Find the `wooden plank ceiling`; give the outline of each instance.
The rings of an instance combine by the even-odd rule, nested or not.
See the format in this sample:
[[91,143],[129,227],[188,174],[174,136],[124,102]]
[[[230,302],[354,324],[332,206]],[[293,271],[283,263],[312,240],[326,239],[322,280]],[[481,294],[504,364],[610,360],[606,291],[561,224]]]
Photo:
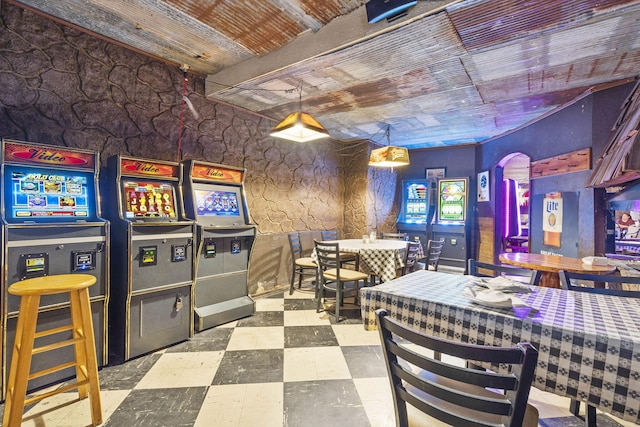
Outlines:
[[4,0],[44,14],[145,53],[206,76],[206,96],[245,108],[277,120],[297,109],[301,100],[302,109],[314,115],[335,138],[346,142],[373,138],[374,142],[387,143],[379,129],[391,126],[391,144],[416,148],[478,143],[519,127],[565,105],[596,86],[634,80],[640,67],[640,0],[549,0],[545,1],[469,0],[452,2],[421,0],[406,16],[391,22],[368,24],[363,0],[68,0]]

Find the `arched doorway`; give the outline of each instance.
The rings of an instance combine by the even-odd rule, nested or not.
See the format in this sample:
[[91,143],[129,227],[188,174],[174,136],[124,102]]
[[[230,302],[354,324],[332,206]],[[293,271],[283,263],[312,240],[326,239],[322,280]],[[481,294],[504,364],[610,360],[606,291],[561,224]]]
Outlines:
[[496,189],[495,222],[496,250],[495,258],[501,252],[529,252],[529,205],[530,183],[530,158],[522,153],[513,153],[504,157],[496,167]]

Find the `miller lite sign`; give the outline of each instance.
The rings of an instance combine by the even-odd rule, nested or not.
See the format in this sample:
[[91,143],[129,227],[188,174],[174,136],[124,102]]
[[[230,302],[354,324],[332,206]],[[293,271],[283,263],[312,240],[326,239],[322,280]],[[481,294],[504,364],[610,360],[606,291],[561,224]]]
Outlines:
[[546,193],[543,203],[543,244],[556,247],[561,247],[561,239],[563,215],[563,203],[561,193]]

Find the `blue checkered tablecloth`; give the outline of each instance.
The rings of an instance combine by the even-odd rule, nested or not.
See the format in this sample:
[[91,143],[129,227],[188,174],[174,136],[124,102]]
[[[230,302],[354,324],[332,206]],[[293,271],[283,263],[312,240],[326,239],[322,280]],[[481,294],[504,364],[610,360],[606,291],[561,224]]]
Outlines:
[[534,384],[539,389],[586,402],[619,418],[640,424],[640,300],[533,286],[532,292],[517,295],[527,305],[523,307],[507,308],[490,308],[475,304],[461,293],[471,280],[464,276],[421,270],[378,286],[361,289],[361,308],[365,329],[376,329],[375,310],[383,307],[394,318],[420,331],[445,338],[484,345],[511,346],[519,342],[530,342],[538,349],[539,355]]
[[[404,266],[403,258],[404,258],[407,242],[396,240],[378,240],[372,243],[365,243],[358,239],[344,239],[330,242],[338,242],[340,251],[359,254],[359,268],[361,272],[368,274],[373,274],[379,276],[382,282],[386,282],[395,278],[398,270]],[[314,249],[311,256],[315,260],[317,257]]]

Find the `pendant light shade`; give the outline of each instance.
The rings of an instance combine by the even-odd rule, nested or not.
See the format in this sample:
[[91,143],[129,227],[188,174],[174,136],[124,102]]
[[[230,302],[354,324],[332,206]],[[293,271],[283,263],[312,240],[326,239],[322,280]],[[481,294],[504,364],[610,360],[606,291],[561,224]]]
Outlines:
[[270,136],[288,140],[302,143],[328,137],[330,136],[328,131],[314,118],[309,114],[302,111],[302,80],[296,88],[299,93],[299,107],[298,111],[290,114],[274,127],[270,134]]
[[385,167],[390,168],[409,165],[410,163],[408,149],[403,147],[390,146],[390,129],[388,125],[385,133],[387,138],[387,146],[372,150],[370,154],[369,166],[378,167]]
[[387,146],[372,150],[370,155],[369,166],[380,167],[387,167],[391,168],[396,167],[409,165],[410,163],[408,150],[404,147]]
[[302,143],[328,137],[330,136],[328,131],[314,118],[310,114],[299,111],[290,114],[274,127],[270,136],[284,139]]

